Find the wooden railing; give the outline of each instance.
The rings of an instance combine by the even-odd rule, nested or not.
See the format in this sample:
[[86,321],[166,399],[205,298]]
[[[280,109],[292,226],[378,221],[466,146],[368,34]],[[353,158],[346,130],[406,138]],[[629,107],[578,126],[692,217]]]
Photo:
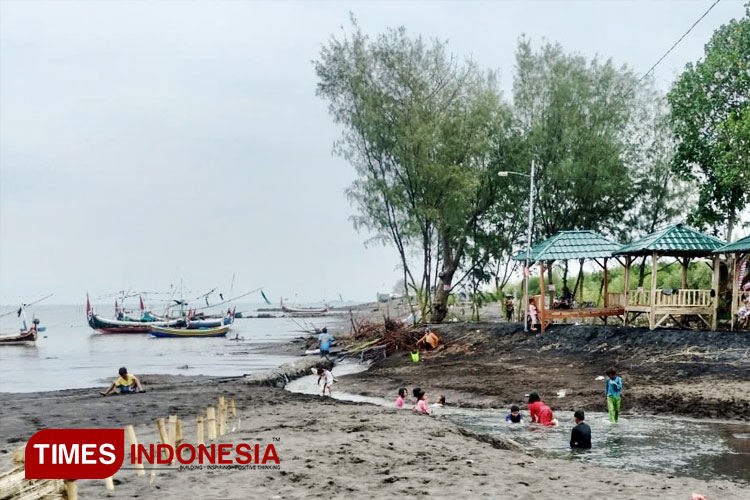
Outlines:
[[[680,289],[670,294],[666,294],[661,290],[657,290],[655,296],[655,306],[694,307],[707,307],[712,305],[711,290],[693,289]],[[650,306],[651,302],[651,294],[650,290],[638,290],[630,292],[628,299],[628,305],[633,306]]]
[[616,293],[610,292],[606,295],[608,295],[608,307],[625,307],[625,293]]
[[689,289],[681,289],[671,295],[665,294],[661,291],[657,291],[655,298],[655,304],[657,307],[662,306],[689,307],[706,307],[712,305],[711,290]]
[[633,306],[650,306],[650,291],[646,290],[631,290],[628,296],[628,305]]

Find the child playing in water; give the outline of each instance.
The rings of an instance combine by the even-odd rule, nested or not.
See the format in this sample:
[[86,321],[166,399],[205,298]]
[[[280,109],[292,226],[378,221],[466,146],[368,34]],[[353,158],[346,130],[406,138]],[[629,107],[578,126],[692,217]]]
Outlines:
[[577,410],[574,414],[574,419],[576,426],[571,430],[570,447],[574,449],[591,449],[591,428],[584,422],[585,418],[585,414],[583,410]]
[[128,374],[126,367],[121,367],[118,372],[119,376],[106,390],[99,393],[104,397],[110,393],[115,392],[118,394],[125,394],[139,392],[145,392],[138,378],[131,374]]
[[438,400],[438,402],[432,404],[431,407],[432,408],[443,408],[445,404],[445,396],[443,395],[441,395]]
[[400,388],[398,391],[398,396],[396,400],[395,405],[397,408],[403,408],[403,407],[405,403],[405,399],[408,395],[408,392],[406,388]]
[[605,392],[610,422],[618,422],[620,413],[622,388],[623,385],[621,377],[617,376],[616,370],[613,368],[609,368],[606,373],[607,377],[605,380]]
[[419,413],[428,415],[431,414],[431,409],[429,408],[427,394],[423,391],[420,390],[417,403],[417,410]]
[[557,426],[557,421],[553,416],[551,408],[542,401],[536,392],[533,392],[529,395],[528,406],[531,423],[538,423],[545,426]]
[[520,408],[516,405],[512,405],[510,409],[510,413],[505,418],[506,422],[513,423],[522,423],[522,415],[520,412]]
[[335,378],[329,370],[322,368],[318,368],[317,373],[319,377],[318,380],[318,385],[321,389],[320,390],[320,395],[325,396],[331,396],[332,388]]

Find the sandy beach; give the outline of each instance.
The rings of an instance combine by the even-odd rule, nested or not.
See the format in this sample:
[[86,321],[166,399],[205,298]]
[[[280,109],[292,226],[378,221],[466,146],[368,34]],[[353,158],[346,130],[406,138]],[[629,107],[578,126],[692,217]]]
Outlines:
[[[544,495],[559,499],[645,498],[686,499],[695,491],[714,499],[750,499],[747,483],[708,481],[666,474],[636,472],[537,456],[505,448],[505,441],[469,434],[445,419],[417,415],[411,411],[291,393],[278,387],[280,379],[143,376],[143,381],[149,391],[141,395],[100,397],[94,389],[18,394],[0,393],[0,420],[4,429],[0,452],[3,470],[9,466],[11,452],[23,444],[33,433],[42,428],[111,428],[134,424],[140,443],[158,442],[155,418],[175,414],[184,419],[186,440],[195,439],[195,417],[220,396],[235,397],[240,419],[229,423],[230,431],[221,442],[275,443],[280,461],[280,470],[229,470],[157,471],[138,478],[133,470],[121,470],[115,477],[116,491],[105,491],[102,481],[80,480],[80,498],[391,498],[402,495],[499,499],[527,495]],[[425,354],[417,365],[401,352],[373,365],[369,371],[340,377],[337,390],[390,398],[396,387],[420,385],[433,393],[444,393],[452,405],[493,408],[503,413],[511,402],[521,403],[525,391],[537,390],[544,395],[565,386],[569,396],[549,402],[567,426],[567,409],[583,407],[590,411],[601,409],[600,387],[593,377],[615,361],[622,367],[628,389],[624,414],[670,412],[748,420],[748,360],[734,354],[732,343],[742,343],[747,334],[692,332],[659,332],[659,341],[646,341],[634,331],[572,327],[557,329],[544,337],[524,335],[517,325],[492,324],[448,325],[437,329],[447,347]],[[700,369],[689,370],[695,363],[673,355],[687,349],[690,357],[715,351],[717,357]],[[304,348],[303,341],[286,346],[291,351]],[[649,357],[638,362],[639,345]],[[587,352],[576,347],[579,342],[591,346]],[[595,336],[607,336],[609,349]],[[672,396],[659,398],[660,391],[668,391]]]

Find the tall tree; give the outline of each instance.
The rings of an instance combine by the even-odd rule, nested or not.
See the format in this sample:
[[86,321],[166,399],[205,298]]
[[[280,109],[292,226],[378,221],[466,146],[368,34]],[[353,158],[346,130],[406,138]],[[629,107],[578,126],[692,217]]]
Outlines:
[[631,120],[634,99],[632,90],[638,83],[628,68],[616,68],[611,61],[601,62],[597,59],[588,62],[581,56],[566,54],[559,44],[544,44],[538,52],[533,52],[529,39],[521,39],[517,48],[514,88],[514,110],[525,133],[529,157],[537,161],[536,179],[535,238],[547,238],[561,230],[590,229],[612,234],[618,231],[633,196],[632,174],[627,161],[629,145],[626,130]]
[[672,165],[675,171],[698,184],[699,201],[689,220],[696,225],[712,228],[716,234],[722,224],[726,229],[724,235],[727,240],[731,239],[734,227],[750,201],[750,97],[750,3],[744,17],[719,27],[705,47],[703,60],[689,64],[667,96],[672,108],[671,119],[678,142],[676,153]]
[[[429,306],[429,291],[433,282],[432,266],[437,265],[435,294],[431,304],[432,321],[442,321],[447,311],[447,302],[455,274],[464,258],[469,236],[477,223],[497,200],[497,172],[504,157],[502,152],[510,125],[510,110],[502,103],[494,76],[470,62],[462,63],[446,53],[445,43],[408,37],[404,28],[392,29],[372,40],[363,34],[356,21],[352,19],[352,33],[329,40],[314,63],[319,80],[316,92],[329,101],[329,110],[335,121],[343,126],[344,132],[335,149],[355,167],[358,177],[347,193],[360,210],[355,222],[395,245],[400,254],[405,282],[420,295],[423,310]],[[415,247],[421,253],[422,275],[418,280],[410,268],[410,253]]]
[[[637,104],[628,133],[632,147],[628,162],[631,166],[636,196],[619,235],[620,241],[627,242],[653,232],[662,226],[682,220],[687,216],[690,200],[694,199],[694,190],[672,170],[671,163],[675,148],[675,142],[669,119],[669,107],[665,97],[659,94],[653,89],[652,82],[648,82],[636,92]],[[645,256],[640,264],[638,286],[643,286],[646,273]]]

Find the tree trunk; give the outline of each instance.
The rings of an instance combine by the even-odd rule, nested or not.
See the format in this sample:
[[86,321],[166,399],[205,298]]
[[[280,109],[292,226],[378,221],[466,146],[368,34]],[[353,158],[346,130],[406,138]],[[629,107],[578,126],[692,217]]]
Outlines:
[[460,246],[454,257],[453,250],[445,238],[441,238],[442,254],[442,271],[438,276],[437,287],[433,304],[431,319],[431,323],[439,323],[443,321],[447,314],[447,304],[450,293],[453,278],[461,258],[462,250]]
[[726,241],[731,244],[732,241],[732,236],[736,218],[734,210],[730,210],[728,217],[727,224],[727,230]]
[[640,266],[639,275],[638,287],[642,289],[643,285],[645,277],[645,266],[646,256],[643,256]]

